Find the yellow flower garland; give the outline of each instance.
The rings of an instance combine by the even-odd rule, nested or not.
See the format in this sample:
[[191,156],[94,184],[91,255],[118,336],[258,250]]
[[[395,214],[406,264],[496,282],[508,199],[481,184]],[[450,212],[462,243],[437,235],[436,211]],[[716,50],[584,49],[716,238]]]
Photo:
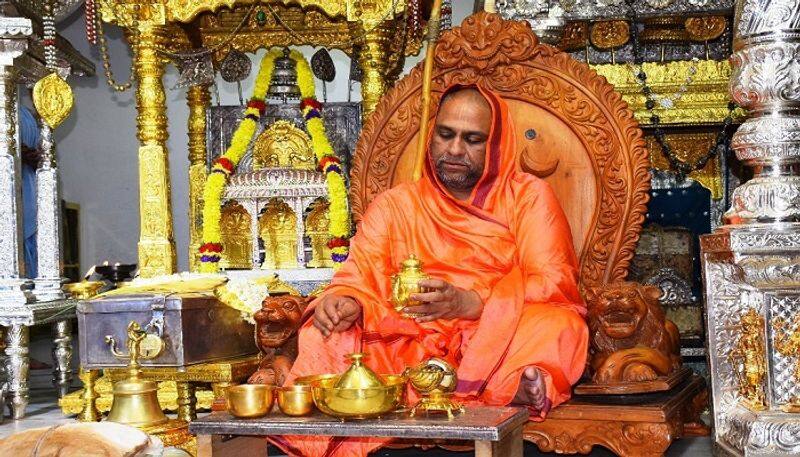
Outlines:
[[258,127],[258,120],[264,110],[257,105],[262,105],[270,84],[275,61],[281,54],[276,50],[267,53],[262,60],[256,80],[252,98],[245,110],[245,116],[232,137],[231,144],[225,153],[220,158],[216,160],[206,181],[203,195],[204,201],[203,212],[203,227],[202,231],[203,245],[199,248],[202,255],[201,260],[200,271],[206,273],[213,273],[218,271],[218,264],[222,250],[220,226],[222,193],[229,177],[244,154]]
[[[207,179],[204,191],[203,224],[203,244],[200,249],[202,255],[200,271],[210,273],[217,272],[222,249],[220,227],[222,194],[228,179],[243,156],[258,127],[258,120],[264,109],[264,99],[269,88],[275,61],[281,54],[277,49],[269,52],[262,60],[251,100],[245,112],[245,117],[233,135],[230,146],[223,156],[216,160]],[[342,172],[341,166],[329,141],[318,109],[322,105],[316,100],[313,74],[307,61],[299,51],[291,51],[290,57],[297,63],[298,83],[303,101],[301,105],[306,122],[306,126],[312,141],[312,148],[321,169],[325,174],[329,197],[329,229],[332,256],[336,269],[345,260],[349,252],[347,240],[350,234],[350,219],[346,185]]]
[[[292,50],[291,57],[297,62],[298,84],[303,100],[303,113],[306,120],[306,126],[312,141],[312,149],[322,170],[325,174],[329,198],[329,233],[332,240],[341,240],[340,245],[332,246],[331,251],[337,268],[347,256],[349,251],[348,247],[344,241],[350,236],[350,215],[347,194],[347,190],[341,167],[327,136],[324,124],[318,112],[312,113],[315,109],[312,104],[306,103],[310,100],[317,104],[315,93],[315,86],[312,71],[308,62],[300,52]],[[331,165],[325,166],[325,158],[331,160]]]

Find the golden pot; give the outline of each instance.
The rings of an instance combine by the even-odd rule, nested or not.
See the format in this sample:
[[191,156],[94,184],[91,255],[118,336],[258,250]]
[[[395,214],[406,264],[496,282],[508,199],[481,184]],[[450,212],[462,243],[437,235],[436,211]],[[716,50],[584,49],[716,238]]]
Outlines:
[[325,414],[342,419],[363,419],[377,417],[395,410],[402,402],[406,380],[399,376],[383,376],[384,386],[365,388],[336,388],[338,377],[317,380],[312,385],[313,400],[316,406]]
[[244,384],[240,385],[232,386],[227,389],[227,405],[229,413],[235,417],[246,418],[260,417],[266,415],[272,407],[274,399],[273,391],[275,386],[260,384]]
[[402,262],[398,273],[391,276],[391,280],[392,294],[391,301],[396,311],[405,317],[412,318],[420,317],[413,313],[408,313],[404,311],[406,307],[417,306],[421,303],[410,299],[412,294],[427,292],[419,286],[419,282],[430,278],[423,270],[423,264],[413,253],[409,258]]
[[279,407],[284,414],[291,416],[303,416],[309,414],[312,410],[314,405],[311,386],[307,385],[295,385],[277,389],[277,399]]

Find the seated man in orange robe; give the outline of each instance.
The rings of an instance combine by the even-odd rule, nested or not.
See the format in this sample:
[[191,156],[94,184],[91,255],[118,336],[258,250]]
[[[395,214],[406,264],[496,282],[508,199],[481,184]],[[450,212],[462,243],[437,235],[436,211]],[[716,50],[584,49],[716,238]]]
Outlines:
[[[505,102],[498,95],[477,86],[456,86],[445,93],[430,135],[429,150],[424,176],[418,182],[399,185],[375,198],[359,225],[348,260],[335,275],[329,287],[306,309],[306,320],[299,333],[299,354],[286,382],[300,376],[324,373],[342,373],[349,365],[346,353],[366,352],[365,364],[378,373],[398,373],[431,357],[443,358],[457,368],[459,400],[466,404],[503,405],[514,403],[527,405],[534,420],[542,420],[552,407],[569,399],[571,386],[582,375],[587,355],[588,331],[584,318],[585,308],[577,287],[578,266],[568,223],[551,188],[543,181],[519,170],[514,141],[514,132]],[[392,307],[390,277],[411,253],[419,257],[431,279],[420,284],[430,291],[413,296],[423,304],[406,309],[421,316],[415,319],[405,318]],[[294,436],[277,438],[276,443],[293,455],[363,455],[385,443],[386,439],[338,439]]]

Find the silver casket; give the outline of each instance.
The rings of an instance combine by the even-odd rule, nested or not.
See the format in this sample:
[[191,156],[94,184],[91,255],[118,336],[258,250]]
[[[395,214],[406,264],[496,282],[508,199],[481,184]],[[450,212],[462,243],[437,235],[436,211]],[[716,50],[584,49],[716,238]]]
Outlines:
[[188,293],[167,295],[159,294],[137,294],[112,296],[81,302],[77,307],[80,361],[82,368],[91,369],[125,366],[127,361],[113,356],[109,341],[113,341],[121,352],[126,353],[127,328],[129,323],[135,320],[149,333],[159,334],[165,343],[163,351],[154,359],[142,361],[142,365],[177,367],[255,354],[258,352],[254,338],[254,326],[243,319],[240,312],[221,303],[211,294]]

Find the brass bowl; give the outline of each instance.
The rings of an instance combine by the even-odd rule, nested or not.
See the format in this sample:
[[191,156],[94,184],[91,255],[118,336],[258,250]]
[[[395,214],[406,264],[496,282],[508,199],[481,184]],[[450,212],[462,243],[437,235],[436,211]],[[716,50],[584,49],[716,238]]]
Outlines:
[[229,413],[235,417],[246,418],[260,417],[265,415],[271,410],[274,399],[274,386],[261,384],[244,384],[233,386],[227,388],[227,405]]
[[294,380],[294,385],[299,385],[312,386],[316,382],[322,380],[338,378],[341,375],[335,374],[322,374],[318,375],[314,375],[299,377]]
[[103,281],[83,281],[66,284],[61,288],[69,294],[72,298],[82,300],[88,299],[96,295],[105,284]]
[[313,400],[318,409],[328,415],[342,419],[364,419],[377,417],[395,410],[402,402],[406,380],[399,376],[383,376],[383,380],[386,385],[381,387],[358,389],[343,389],[334,387],[339,377],[317,380],[312,385]]
[[277,400],[280,410],[285,414],[291,416],[303,416],[309,414],[312,410],[314,405],[311,386],[305,385],[295,385],[277,389]]

